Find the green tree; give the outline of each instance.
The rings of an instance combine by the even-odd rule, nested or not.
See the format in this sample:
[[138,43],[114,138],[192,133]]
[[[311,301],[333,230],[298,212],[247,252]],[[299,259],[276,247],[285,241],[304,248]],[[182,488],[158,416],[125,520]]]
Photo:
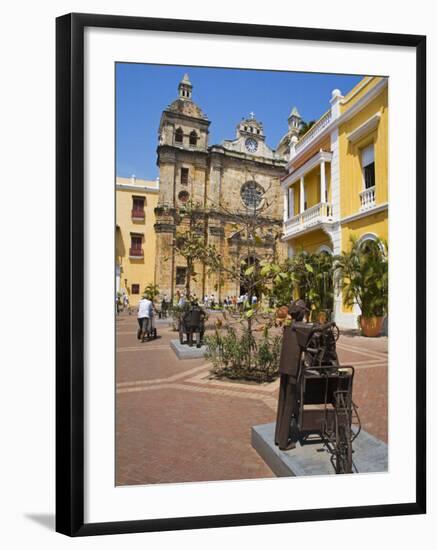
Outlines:
[[[209,338],[209,350],[216,366],[216,375],[220,364],[225,368],[229,357],[235,356],[235,361],[231,361],[237,377],[261,380],[266,376],[267,363],[270,375],[278,366],[278,356],[276,352],[270,357],[266,352],[270,341],[269,330],[274,321],[273,310],[263,301],[263,297],[269,298],[274,281],[278,282],[284,276],[277,261],[276,246],[282,230],[282,222],[271,216],[270,211],[273,205],[267,200],[268,190],[256,185],[255,179],[252,175],[253,187],[247,190],[249,196],[243,209],[232,211],[221,206],[217,207],[210,202],[210,208],[217,210],[232,223],[234,243],[237,243],[238,253],[225,262],[220,255],[216,255],[209,265],[209,270],[220,274],[220,285],[226,279],[234,281],[245,293],[246,299],[236,310],[229,310],[223,314],[228,324],[226,336],[216,332],[215,338]],[[265,244],[269,244],[270,254],[265,254]],[[227,355],[224,350],[229,348],[235,351]],[[234,324],[240,325],[240,330],[235,333]],[[261,338],[255,338],[255,332],[263,333]],[[263,259],[259,258],[259,250],[263,250]]]
[[160,291],[158,285],[157,285],[153,283],[148,283],[150,284],[147,284],[144,290],[144,295],[148,297],[152,301],[159,295]]
[[205,212],[201,205],[191,201],[179,209],[178,216],[178,228],[175,233],[173,243],[173,249],[185,259],[187,268],[186,281],[186,294],[188,298],[191,294],[191,282],[196,280],[195,263],[199,262],[204,265],[209,266],[218,264],[218,253],[214,247],[206,243],[205,228]]
[[312,121],[306,122],[302,121],[299,131],[299,138],[303,136],[315,123],[315,120],[310,120]]
[[320,311],[332,310],[334,293],[333,282],[333,257],[329,254],[325,252],[315,253],[310,253],[301,248],[293,257],[286,260],[280,267],[280,277],[275,278],[271,294],[275,304],[279,306],[289,304],[293,298],[298,297],[304,300],[307,305],[313,312],[315,318]]

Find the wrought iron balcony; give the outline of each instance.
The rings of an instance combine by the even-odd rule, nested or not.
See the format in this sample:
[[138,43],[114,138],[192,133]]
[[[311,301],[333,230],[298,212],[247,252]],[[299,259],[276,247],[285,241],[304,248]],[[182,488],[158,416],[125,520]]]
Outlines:
[[296,215],[286,220],[284,224],[284,237],[289,238],[305,232],[312,228],[316,228],[316,227],[333,221],[332,214],[332,207],[331,203],[323,202],[325,203],[319,203]]

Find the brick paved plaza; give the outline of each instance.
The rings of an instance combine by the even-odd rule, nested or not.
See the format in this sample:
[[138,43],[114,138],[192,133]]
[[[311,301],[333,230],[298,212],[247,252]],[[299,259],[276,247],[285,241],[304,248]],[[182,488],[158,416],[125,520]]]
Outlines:
[[[205,359],[179,360],[170,348],[170,340],[177,337],[177,332],[172,332],[167,321],[157,322],[159,339],[141,344],[136,338],[137,316],[124,313],[117,318],[116,391],[116,484],[121,485],[216,480],[223,480],[274,477],[274,475],[250,445],[251,426],[275,421],[279,381],[262,385],[221,381],[210,379],[209,364]],[[341,335],[337,348],[341,363],[356,366],[354,396],[364,429],[387,443],[387,395],[388,389],[387,338],[370,339],[357,336]]]

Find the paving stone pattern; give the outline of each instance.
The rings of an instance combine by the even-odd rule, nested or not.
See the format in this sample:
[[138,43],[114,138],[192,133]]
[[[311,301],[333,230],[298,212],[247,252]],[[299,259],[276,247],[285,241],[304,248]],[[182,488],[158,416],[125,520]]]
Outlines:
[[[278,381],[268,384],[255,384],[221,381],[210,379],[210,365],[205,358],[179,360],[170,348],[170,340],[176,338],[167,322],[158,323],[158,339],[140,344],[136,338],[137,321],[134,315],[121,314],[117,320],[116,393],[116,485],[123,485],[245,479],[274,477],[273,473],[251,446],[251,427],[256,425],[274,422],[277,402]],[[354,336],[341,336],[338,347],[341,362],[356,366],[354,399],[358,406],[364,429],[387,443],[387,338],[371,339]]]

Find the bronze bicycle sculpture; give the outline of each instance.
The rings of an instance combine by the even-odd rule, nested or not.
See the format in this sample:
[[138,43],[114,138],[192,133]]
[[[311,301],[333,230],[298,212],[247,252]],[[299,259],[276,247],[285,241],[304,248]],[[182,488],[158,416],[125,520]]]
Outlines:
[[[331,459],[336,473],[353,473],[352,444],[360,431],[360,422],[356,406],[352,399],[354,367],[340,365],[335,345],[341,332],[333,321],[324,324],[303,322],[306,308],[302,300],[291,303],[290,310],[292,325],[285,327],[279,368],[281,377],[275,436],[275,443],[282,450],[294,449],[298,441],[304,444],[307,439],[317,436],[324,442],[331,455]],[[352,430],[354,424],[356,429]]]

